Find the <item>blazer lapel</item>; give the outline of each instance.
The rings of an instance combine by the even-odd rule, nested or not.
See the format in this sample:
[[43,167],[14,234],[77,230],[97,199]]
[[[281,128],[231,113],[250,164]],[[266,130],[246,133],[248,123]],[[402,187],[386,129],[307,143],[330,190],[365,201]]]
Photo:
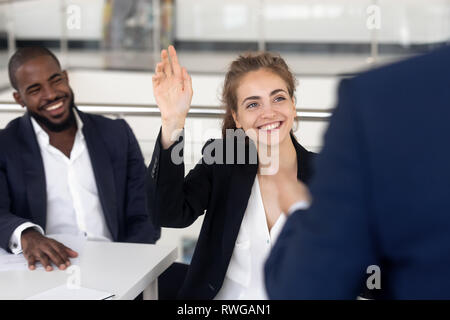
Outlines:
[[118,224],[116,194],[114,176],[114,172],[109,154],[97,129],[89,116],[77,110],[78,113],[83,123],[83,133],[86,143],[95,177],[99,196],[106,222],[114,240],[118,240]]
[[291,138],[295,148],[297,156],[297,179],[307,184],[310,182],[311,177],[313,173],[312,163],[314,154],[308,151],[302,146],[298,143],[295,137],[291,133]]
[[20,120],[19,134],[22,142],[21,149],[22,153],[21,154],[23,164],[26,187],[26,195],[30,210],[31,220],[35,223],[39,225],[45,230],[46,224],[47,197],[46,190],[46,180],[42,157],[34,130],[31,123],[30,115],[27,112]]

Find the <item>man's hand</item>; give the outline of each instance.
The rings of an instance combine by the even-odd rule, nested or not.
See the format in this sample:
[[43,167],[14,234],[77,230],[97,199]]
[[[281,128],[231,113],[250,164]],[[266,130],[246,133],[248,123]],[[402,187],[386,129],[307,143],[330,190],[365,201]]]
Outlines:
[[275,182],[277,186],[278,198],[279,206],[283,213],[288,214],[289,209],[296,203],[299,202],[304,201],[311,204],[311,197],[308,188],[301,182],[297,180],[296,176],[294,177],[285,174],[280,170],[275,176]]
[[69,258],[74,258],[78,256],[78,253],[58,242],[44,236],[33,228],[30,228],[23,231],[21,237],[21,241],[23,253],[28,262],[29,269],[33,271],[36,267],[35,264],[40,261],[46,271],[53,271],[52,263],[59,267],[60,271],[71,265]]

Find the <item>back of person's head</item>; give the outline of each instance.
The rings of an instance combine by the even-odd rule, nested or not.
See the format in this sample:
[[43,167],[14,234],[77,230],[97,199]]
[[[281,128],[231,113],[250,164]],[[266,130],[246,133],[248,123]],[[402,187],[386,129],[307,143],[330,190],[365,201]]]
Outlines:
[[224,138],[227,129],[236,129],[236,125],[231,112],[237,113],[237,91],[241,80],[247,73],[263,69],[270,71],[277,75],[285,81],[290,97],[295,98],[296,79],[295,78],[285,61],[280,55],[267,52],[249,52],[241,55],[234,61],[231,64],[225,77],[225,79],[222,94],[222,102],[226,111],[222,126],[222,134]]
[[12,56],[9,61],[8,67],[9,79],[12,87],[17,90],[18,88],[16,76],[17,69],[25,63],[30,60],[40,56],[49,56],[53,58],[57,63],[59,67],[61,65],[55,55],[48,49],[44,47],[25,47],[23,48],[19,48]]

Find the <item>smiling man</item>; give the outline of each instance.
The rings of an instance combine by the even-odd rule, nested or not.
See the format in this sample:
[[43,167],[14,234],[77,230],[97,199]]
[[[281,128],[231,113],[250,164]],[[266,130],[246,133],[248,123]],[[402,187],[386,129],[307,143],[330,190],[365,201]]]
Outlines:
[[60,243],[45,236],[47,234],[57,234],[82,235],[91,240],[148,243],[154,243],[160,238],[160,230],[151,224],[145,203],[145,164],[135,136],[125,121],[108,119],[102,116],[85,114],[77,109],[74,102],[74,95],[69,85],[67,72],[62,70],[59,62],[51,51],[40,47],[20,48],[9,60],[9,75],[11,84],[16,91],[12,94],[16,102],[26,109],[25,115],[10,122],[0,133],[0,247],[17,254],[23,252],[31,269],[35,269],[36,262],[40,261],[48,272],[52,270],[52,263],[62,270],[71,264],[69,258],[77,257],[77,253]]

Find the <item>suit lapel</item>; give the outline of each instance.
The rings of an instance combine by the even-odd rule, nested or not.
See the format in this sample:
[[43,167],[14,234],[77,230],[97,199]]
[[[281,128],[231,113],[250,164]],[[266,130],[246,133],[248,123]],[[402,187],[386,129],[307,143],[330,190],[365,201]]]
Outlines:
[[77,110],[78,113],[83,123],[83,133],[86,143],[95,177],[97,187],[99,196],[106,222],[113,237],[113,239],[117,241],[118,235],[118,224],[116,194],[114,176],[114,172],[108,151],[97,129],[89,116]]
[[313,154],[307,151],[304,147],[300,145],[291,133],[291,138],[295,148],[297,157],[297,179],[307,184],[309,183],[312,175],[311,161],[312,161]]
[[19,135],[22,142],[21,147],[21,155],[23,164],[26,187],[26,194],[31,216],[33,222],[39,225],[45,230],[46,224],[47,197],[46,190],[46,180],[42,157],[34,130],[32,126],[30,117],[27,112],[20,120]]

